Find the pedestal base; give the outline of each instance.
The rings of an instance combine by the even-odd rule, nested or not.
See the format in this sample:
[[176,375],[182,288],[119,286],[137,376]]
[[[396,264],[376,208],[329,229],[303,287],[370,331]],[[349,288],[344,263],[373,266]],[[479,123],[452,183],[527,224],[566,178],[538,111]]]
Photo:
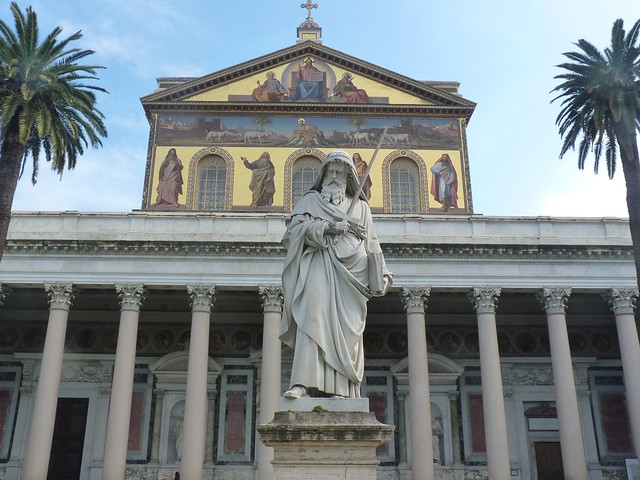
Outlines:
[[262,442],[274,449],[274,458],[272,462],[275,480],[376,480],[376,471],[378,463],[376,456],[376,448],[388,441],[395,427],[379,423],[372,412],[318,412],[282,411],[276,413],[274,419],[271,423],[256,426]]

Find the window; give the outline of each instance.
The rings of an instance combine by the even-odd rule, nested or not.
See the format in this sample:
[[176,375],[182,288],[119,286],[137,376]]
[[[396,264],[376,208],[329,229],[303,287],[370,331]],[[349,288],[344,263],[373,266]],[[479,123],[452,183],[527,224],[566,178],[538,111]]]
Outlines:
[[225,205],[226,169],[225,160],[217,156],[209,156],[204,158],[198,163],[197,172],[197,181],[196,202],[195,206],[196,210],[205,210],[209,211],[224,210]]
[[390,186],[391,200],[390,205],[391,209],[391,213],[420,213],[419,178],[418,167],[413,161],[405,158],[399,158],[392,162],[390,168]]
[[315,157],[305,156],[297,160],[294,165],[292,175],[292,206],[294,206],[297,202],[313,185],[317,177],[321,165],[321,161]]
[[238,367],[225,369],[221,377],[220,398],[218,417],[217,462],[222,463],[230,463],[251,462],[251,457],[254,427],[253,422],[255,400],[254,399],[254,369]]

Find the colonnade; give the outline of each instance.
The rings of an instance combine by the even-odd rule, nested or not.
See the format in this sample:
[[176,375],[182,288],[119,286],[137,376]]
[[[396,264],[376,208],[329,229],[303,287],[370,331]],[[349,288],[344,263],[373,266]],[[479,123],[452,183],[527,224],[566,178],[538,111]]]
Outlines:
[[[46,480],[49,462],[64,350],[67,320],[74,293],[71,284],[47,284],[45,288],[49,296],[49,319],[24,460],[23,480]],[[564,473],[567,480],[588,480],[588,475],[565,314],[571,290],[567,288],[543,288],[537,295],[547,316]],[[492,287],[477,287],[468,294],[477,316],[488,471],[491,480],[510,480],[509,448],[496,324],[497,302],[502,290]],[[192,321],[185,404],[184,429],[190,433],[184,436],[181,480],[201,480],[207,447],[206,428],[211,421],[207,397],[207,378],[209,327],[215,292],[214,286],[187,286],[192,308]],[[143,285],[123,285],[115,287],[120,298],[121,315],[106,433],[103,480],[125,480],[126,451],[135,361],[138,317],[144,298]],[[430,289],[422,287],[403,287],[402,292],[407,317],[412,465],[413,478],[434,480],[432,448],[428,361],[426,334],[427,322],[426,310]],[[264,313],[260,423],[269,423],[279,406],[281,366],[279,332],[282,308],[282,289],[278,286],[260,286],[259,291]],[[612,289],[605,294],[616,320],[628,405],[640,405],[640,347],[634,313],[637,291],[633,289]],[[258,480],[272,480],[272,451],[260,444],[257,457]],[[640,456],[640,409],[630,408],[628,413],[636,456]],[[151,457],[158,458],[157,450]]]

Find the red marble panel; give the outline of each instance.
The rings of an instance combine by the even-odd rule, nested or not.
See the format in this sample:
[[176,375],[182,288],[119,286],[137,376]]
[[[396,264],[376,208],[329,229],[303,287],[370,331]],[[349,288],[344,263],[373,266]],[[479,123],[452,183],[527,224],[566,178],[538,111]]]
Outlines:
[[226,454],[244,454],[245,414],[246,392],[227,392],[226,415],[225,447],[224,450]]
[[475,453],[486,453],[486,444],[484,422],[483,399],[481,394],[469,395],[469,409],[471,429],[471,435],[472,451]]
[[[377,420],[382,423],[387,423],[387,398],[385,393],[381,392],[373,392],[368,394],[369,404],[370,411],[374,413]],[[388,454],[388,443],[377,447],[377,455],[383,455]]]
[[132,396],[131,413],[128,442],[128,451],[138,451],[141,449],[142,437],[142,427],[144,407],[145,392],[139,391],[141,392],[133,392]]
[[600,395],[600,408],[602,420],[602,426],[606,440],[607,448],[609,453],[632,453],[631,441],[628,428],[628,423],[625,403],[623,394],[606,394],[604,393]]
[[8,427],[6,424],[7,420],[8,411],[10,406],[11,398],[11,390],[0,390],[0,444],[1,446],[4,436],[4,434]]

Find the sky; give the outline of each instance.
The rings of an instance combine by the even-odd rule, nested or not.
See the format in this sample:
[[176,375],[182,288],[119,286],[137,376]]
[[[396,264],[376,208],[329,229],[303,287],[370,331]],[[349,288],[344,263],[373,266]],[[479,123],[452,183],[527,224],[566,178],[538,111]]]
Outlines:
[[[593,157],[588,158],[584,172],[577,169],[577,157],[572,151],[559,160],[561,142],[555,122],[561,103],[551,103],[564,52],[577,50],[574,43],[583,37],[602,50],[609,45],[612,23],[622,17],[627,30],[640,18],[640,0],[395,0],[317,0],[311,16],[322,27],[324,45],[417,80],[460,82],[460,94],[478,104],[468,126],[468,151],[474,213],[490,216],[627,217],[624,180],[621,165],[611,181],[604,167],[596,177],[593,172]],[[84,37],[75,46],[97,52],[85,62],[103,66],[98,84],[110,92],[99,95],[98,108],[104,113],[109,134],[100,149],[87,149],[74,169],[57,176],[42,158],[37,185],[32,185],[29,164],[17,187],[13,211],[129,212],[141,208],[149,129],[139,98],[154,92],[158,76],[202,76],[296,44],[296,28],[306,18],[307,10],[300,7],[302,0],[229,0],[17,0],[21,8],[31,5],[38,15],[41,36],[61,25],[64,38],[81,29]],[[13,26],[7,0],[0,0],[0,18]]]

